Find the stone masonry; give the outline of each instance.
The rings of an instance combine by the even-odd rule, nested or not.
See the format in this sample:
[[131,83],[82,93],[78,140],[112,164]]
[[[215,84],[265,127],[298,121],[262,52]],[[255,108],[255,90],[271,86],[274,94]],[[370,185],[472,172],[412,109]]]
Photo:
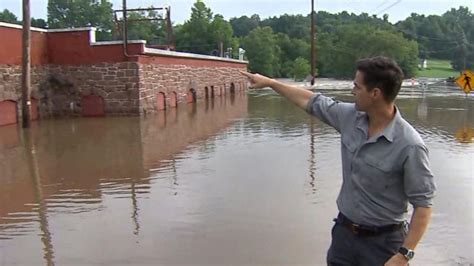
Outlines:
[[[31,92],[31,96],[38,100],[39,105],[40,117],[71,115],[79,115],[81,110],[80,101],[83,96],[91,94],[95,94],[101,96],[105,101],[105,113],[113,115],[134,114],[138,114],[139,107],[138,94],[138,67],[137,63],[131,62],[122,62],[120,63],[103,63],[91,65],[83,65],[79,66],[69,65],[42,65],[32,67]],[[21,108],[21,67],[14,65],[0,65],[0,101],[11,100],[18,102],[18,108]],[[19,109],[18,114],[21,113]]]
[[236,90],[243,89],[246,83],[245,78],[240,75],[239,71],[245,71],[245,67],[241,68],[231,67],[201,67],[182,65],[139,64],[140,79],[139,83],[140,93],[140,112],[151,112],[156,111],[156,96],[159,92],[163,92],[166,97],[166,103],[169,107],[170,94],[174,92],[178,95],[178,102],[184,102],[191,88],[196,91],[198,101],[205,98],[205,87],[208,87],[208,95],[213,86],[217,98],[221,93],[226,94],[230,92],[230,86],[233,82]]

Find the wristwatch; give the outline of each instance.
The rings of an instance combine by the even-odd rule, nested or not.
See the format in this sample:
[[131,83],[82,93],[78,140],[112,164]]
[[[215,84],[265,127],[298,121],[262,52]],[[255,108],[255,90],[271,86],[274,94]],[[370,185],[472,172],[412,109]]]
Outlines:
[[405,247],[400,247],[398,251],[400,253],[408,260],[406,261],[411,261],[409,260],[413,259],[414,255],[415,255],[414,251]]

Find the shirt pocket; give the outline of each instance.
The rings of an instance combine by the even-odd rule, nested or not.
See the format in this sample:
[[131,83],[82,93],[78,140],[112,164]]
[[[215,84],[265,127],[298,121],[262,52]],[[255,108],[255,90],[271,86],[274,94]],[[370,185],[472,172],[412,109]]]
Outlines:
[[395,167],[392,162],[388,162],[385,156],[367,155],[363,157],[364,167],[363,171],[367,181],[370,186],[380,188],[386,188],[396,183],[400,180],[396,172]]

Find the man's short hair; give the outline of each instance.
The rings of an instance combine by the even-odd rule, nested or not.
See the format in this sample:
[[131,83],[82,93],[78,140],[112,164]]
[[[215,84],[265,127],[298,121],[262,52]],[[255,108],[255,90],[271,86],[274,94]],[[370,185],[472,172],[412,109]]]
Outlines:
[[388,102],[393,102],[395,99],[401,87],[403,79],[403,72],[394,60],[386,57],[379,56],[377,57],[362,59],[358,60],[356,64],[356,69],[364,74],[363,76],[363,80],[368,90],[371,90],[375,88],[379,88],[382,92],[384,99]]

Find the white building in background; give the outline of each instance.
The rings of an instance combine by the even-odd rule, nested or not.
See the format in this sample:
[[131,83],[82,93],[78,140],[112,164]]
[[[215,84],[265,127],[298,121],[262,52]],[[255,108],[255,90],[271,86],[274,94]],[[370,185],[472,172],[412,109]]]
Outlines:
[[427,69],[428,65],[427,67],[428,62],[427,59],[420,59],[418,66],[419,69]]
[[245,49],[239,48],[239,60],[243,60],[245,52],[247,51],[243,50]]

